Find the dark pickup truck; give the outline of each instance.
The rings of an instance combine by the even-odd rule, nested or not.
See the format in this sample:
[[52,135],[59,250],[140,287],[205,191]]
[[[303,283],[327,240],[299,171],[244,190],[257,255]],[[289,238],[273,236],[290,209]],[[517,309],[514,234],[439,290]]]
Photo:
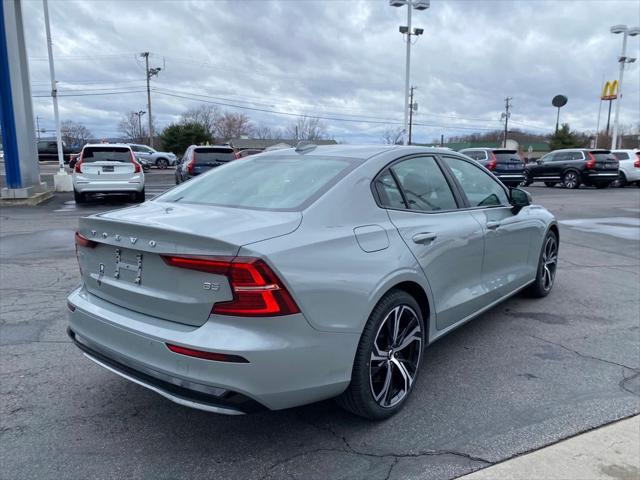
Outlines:
[[[38,157],[39,161],[58,161],[57,142],[54,140],[41,140],[37,142]],[[77,147],[68,147],[63,141],[63,154],[64,162],[68,164],[72,155],[80,152],[81,148]]]

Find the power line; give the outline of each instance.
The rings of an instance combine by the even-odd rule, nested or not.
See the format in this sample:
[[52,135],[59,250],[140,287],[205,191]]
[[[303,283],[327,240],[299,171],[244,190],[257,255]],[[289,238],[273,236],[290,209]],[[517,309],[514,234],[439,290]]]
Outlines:
[[[59,97],[74,97],[93,96],[112,95],[123,94],[140,93],[144,93],[146,90],[135,90],[131,91],[106,92],[98,93],[93,93],[71,94],[58,94]],[[33,98],[42,98],[49,97],[52,95],[49,93],[45,94],[39,95],[32,95]]]

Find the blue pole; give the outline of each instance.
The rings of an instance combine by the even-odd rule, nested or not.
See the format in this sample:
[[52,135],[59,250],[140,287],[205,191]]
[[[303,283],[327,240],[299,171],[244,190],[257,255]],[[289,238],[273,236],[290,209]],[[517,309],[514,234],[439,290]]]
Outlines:
[[0,0],[0,125],[2,132],[3,145],[6,179],[6,186],[11,189],[16,188],[22,188],[22,182],[18,154],[18,147],[14,114],[10,76],[9,69],[9,63],[5,25],[4,6],[2,0]]

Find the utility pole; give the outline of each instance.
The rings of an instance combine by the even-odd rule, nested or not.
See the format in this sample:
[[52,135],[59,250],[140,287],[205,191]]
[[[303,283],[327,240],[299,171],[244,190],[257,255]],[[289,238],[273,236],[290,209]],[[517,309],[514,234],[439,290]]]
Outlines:
[[136,141],[140,141],[141,143],[143,140],[142,130],[141,121],[141,117],[147,112],[140,110],[142,111],[134,112],[134,113],[138,118],[138,125],[139,129],[138,131],[138,135],[136,135]]
[[411,86],[410,88],[410,92],[409,115],[409,128],[408,141],[408,145],[412,145],[412,125],[413,113],[417,108],[417,104],[414,104],[413,97],[414,99],[414,89],[417,87]]
[[36,116],[36,127],[37,139],[40,140],[40,131],[39,122],[39,118],[40,117]]
[[149,69],[149,52],[143,52],[140,56],[145,58],[146,79],[147,93],[148,120],[149,146],[153,148],[152,111],[151,108],[150,80],[152,76],[157,76],[161,69],[160,67],[153,68]]
[[511,101],[513,97],[506,97],[505,100],[505,112],[501,114],[501,119],[505,120],[504,121],[504,131],[503,148],[506,148],[507,137],[508,133],[508,120],[510,116],[510,107],[512,106],[510,102]]

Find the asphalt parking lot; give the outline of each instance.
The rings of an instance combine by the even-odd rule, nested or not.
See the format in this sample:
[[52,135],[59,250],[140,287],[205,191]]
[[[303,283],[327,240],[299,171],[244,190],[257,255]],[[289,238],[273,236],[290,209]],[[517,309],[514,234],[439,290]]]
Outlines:
[[[383,423],[371,423],[345,413],[330,401],[289,410],[236,417],[219,416],[178,406],[89,362],[66,337],[65,295],[77,284],[79,277],[72,238],[79,216],[123,206],[120,200],[97,201],[78,207],[67,193],[35,208],[2,208],[0,217],[0,477],[9,479],[84,478],[355,479],[450,479],[640,412],[640,188],[571,190],[534,186],[528,188],[535,200],[553,212],[560,221],[560,259],[556,286],[550,296],[541,300],[514,297],[429,347],[413,396],[403,412]],[[146,196],[151,196],[173,185],[173,171],[150,171]]]

